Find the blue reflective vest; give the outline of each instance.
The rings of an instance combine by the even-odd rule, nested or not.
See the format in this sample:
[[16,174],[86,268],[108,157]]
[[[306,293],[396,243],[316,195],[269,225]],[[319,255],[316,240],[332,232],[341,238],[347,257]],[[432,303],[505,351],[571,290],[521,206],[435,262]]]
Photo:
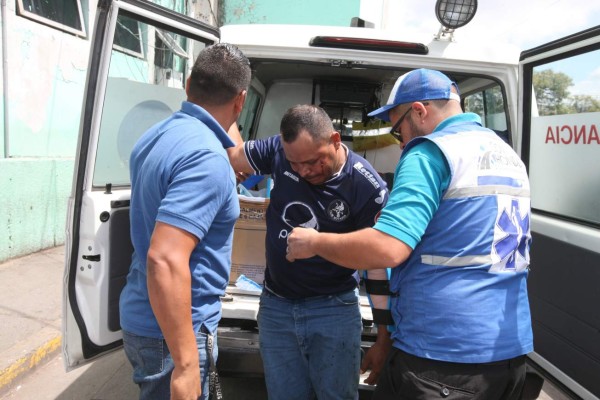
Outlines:
[[445,361],[467,363],[481,363],[508,359],[533,351],[533,342],[526,282],[529,261],[530,231],[530,206],[529,183],[525,166],[514,151],[494,133],[473,122],[460,123],[448,126],[438,132],[412,140],[406,147],[404,152],[423,140],[431,140],[439,147],[447,159],[451,172],[450,184],[422,238],[407,261],[392,271],[391,290],[399,295],[393,299],[392,309],[396,328],[393,334],[395,346],[415,356]]

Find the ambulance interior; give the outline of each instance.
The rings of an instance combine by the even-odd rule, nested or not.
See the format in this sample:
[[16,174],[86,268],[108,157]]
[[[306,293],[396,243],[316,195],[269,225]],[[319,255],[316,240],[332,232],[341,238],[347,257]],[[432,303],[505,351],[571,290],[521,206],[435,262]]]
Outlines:
[[[335,129],[341,133],[343,142],[350,148],[365,158],[382,174],[393,174],[401,153],[399,143],[388,133],[392,125],[366,115],[386,102],[397,78],[413,68],[352,66],[348,67],[325,64],[292,62],[252,59],[253,78],[244,110],[238,120],[244,140],[268,137],[278,133],[281,118],[287,109],[297,104],[313,103],[325,109],[331,118]],[[458,84],[464,109],[481,115],[483,125],[492,129],[507,141],[510,136],[508,130],[509,123],[504,91],[501,84],[488,77],[446,72],[448,76]]]

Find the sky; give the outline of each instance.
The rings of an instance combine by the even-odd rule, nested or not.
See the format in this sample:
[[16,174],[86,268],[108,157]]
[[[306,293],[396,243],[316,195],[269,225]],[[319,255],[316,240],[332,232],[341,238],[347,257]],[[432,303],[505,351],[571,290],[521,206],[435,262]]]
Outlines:
[[[475,37],[485,40],[495,40],[512,44],[523,50],[535,47],[542,44],[600,24],[600,1],[594,0],[479,0],[476,15],[467,26],[457,29],[455,33],[456,40]],[[361,15],[370,13],[366,9],[372,10],[371,16],[367,15],[364,19],[369,19],[388,31],[431,31],[433,35],[441,27],[435,16],[435,0],[368,0],[362,2]],[[378,14],[377,10],[384,10]]]
[[[483,42],[487,44],[492,41],[505,45],[510,45],[521,51],[530,49],[554,40],[600,25],[600,1],[596,0],[478,0],[477,12],[469,24],[455,31],[454,35],[455,41],[468,42]],[[440,24],[435,15],[436,0],[362,0],[361,5],[361,17],[375,23],[376,26],[391,32],[398,32],[399,37],[425,32],[430,32],[432,36],[438,32]],[[600,100],[600,49],[576,63],[555,63],[551,67],[556,71],[565,73],[573,78],[575,84],[570,88],[571,94],[590,94]]]

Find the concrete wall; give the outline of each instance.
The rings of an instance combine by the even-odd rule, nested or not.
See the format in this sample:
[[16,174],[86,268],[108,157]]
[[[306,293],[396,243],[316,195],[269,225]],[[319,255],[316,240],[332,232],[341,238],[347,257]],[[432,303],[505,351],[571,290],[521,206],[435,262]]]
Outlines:
[[73,166],[73,160],[66,158],[48,158],[39,159],[17,158],[0,160],[0,206],[0,241],[1,247],[0,260],[7,259],[64,243],[65,219],[67,204],[67,199],[71,186]]
[[[6,1],[2,23],[2,33],[6,34],[2,49],[3,78],[2,83],[2,124],[0,165],[0,261],[61,244],[64,240],[67,199],[70,193],[81,106],[87,66],[90,39],[76,36],[17,15],[15,2]],[[88,37],[93,25],[93,15],[84,12]],[[89,0],[89,6],[96,9],[96,0]]]
[[[16,1],[1,1],[4,6],[1,22],[3,39],[0,88],[2,93],[0,104],[0,190],[0,261],[19,256],[64,243],[67,201],[70,194],[82,103],[97,0],[83,0],[83,15],[87,36],[79,37],[17,14]],[[194,3],[194,15],[208,23],[213,21],[207,0],[199,0]],[[154,0],[154,2],[179,12],[185,12],[186,0]]]

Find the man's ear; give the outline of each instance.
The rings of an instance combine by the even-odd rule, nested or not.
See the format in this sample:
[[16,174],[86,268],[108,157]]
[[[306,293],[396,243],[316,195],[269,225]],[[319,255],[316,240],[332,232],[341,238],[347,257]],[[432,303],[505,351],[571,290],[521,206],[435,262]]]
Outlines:
[[339,132],[337,131],[333,131],[330,136],[330,139],[331,141],[334,145],[336,149],[339,148],[341,141],[341,136]]
[[236,96],[234,104],[234,110],[236,114],[242,113],[241,112],[247,96],[247,90],[243,90]]
[[188,77],[186,81],[185,87],[185,91],[188,98],[190,97],[190,79],[192,78]]
[[414,102],[411,107],[412,107],[414,112],[418,115],[422,122],[424,120],[428,113],[428,111],[425,105],[421,102]]

